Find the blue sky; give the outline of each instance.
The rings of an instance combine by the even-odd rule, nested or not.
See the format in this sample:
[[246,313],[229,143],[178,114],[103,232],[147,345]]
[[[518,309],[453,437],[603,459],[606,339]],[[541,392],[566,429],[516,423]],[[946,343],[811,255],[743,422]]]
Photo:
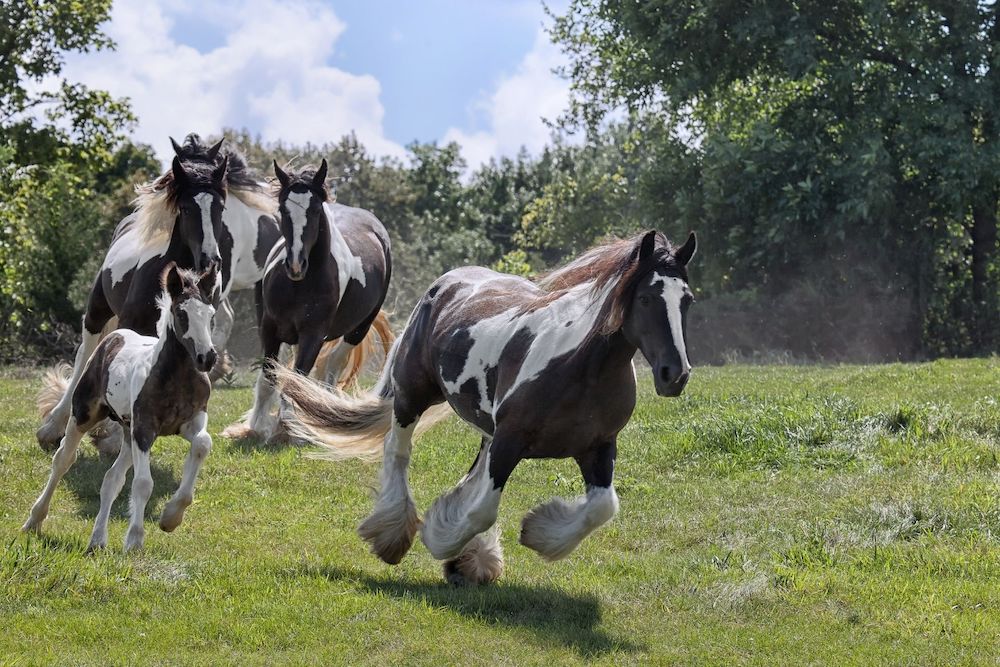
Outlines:
[[458,141],[472,166],[492,157],[513,154],[523,144],[536,153],[549,138],[542,118],[554,118],[565,106],[568,86],[550,71],[563,60],[542,29],[547,20],[540,0],[371,0],[367,2],[322,0],[116,0],[106,30],[119,44],[115,52],[71,56],[66,72],[73,78],[130,98],[140,121],[134,138],[154,145],[161,157],[169,154],[168,135],[179,136],[188,131],[215,133],[223,126],[246,127],[269,140],[322,143],[352,131],[376,154],[401,156],[410,141]]

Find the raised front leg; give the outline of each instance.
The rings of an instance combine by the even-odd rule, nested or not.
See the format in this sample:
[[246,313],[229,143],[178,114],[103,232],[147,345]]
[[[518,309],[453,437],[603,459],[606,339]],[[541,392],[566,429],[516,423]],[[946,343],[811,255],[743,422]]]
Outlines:
[[39,532],[42,524],[48,514],[52,497],[61,479],[72,465],[76,458],[78,446],[86,432],[78,428],[76,420],[71,416],[66,429],[66,435],[62,438],[61,443],[53,458],[53,464],[47,484],[32,507],[28,518],[22,527],[22,531],[30,531]]
[[161,529],[167,532],[171,532],[181,524],[185,510],[192,503],[194,486],[199,471],[212,447],[212,440],[207,430],[207,416],[206,412],[200,412],[190,421],[181,427],[180,435],[189,441],[191,445],[184,467],[181,483],[174,495],[164,508],[159,524]]
[[145,509],[153,488],[153,482],[150,469],[150,448],[156,436],[147,430],[133,428],[131,440],[132,460],[134,469],[130,503],[130,519],[123,549],[127,552],[142,548],[144,544],[144,519]]
[[567,556],[595,529],[608,521],[618,512],[618,500],[613,485],[613,472],[617,446],[613,442],[596,447],[576,459],[587,486],[586,496],[570,501],[557,498],[533,509],[523,520],[520,543],[536,551],[547,560],[557,560]]
[[454,489],[436,499],[426,514],[421,538],[435,559],[443,560],[455,558],[474,537],[490,528],[496,520],[501,493],[509,476],[520,459],[520,447],[513,442],[497,435],[492,441],[484,437],[477,459],[468,473]]
[[413,421],[408,427],[401,426],[394,417],[390,431],[385,438],[382,465],[380,473],[380,489],[373,512],[359,525],[358,533],[371,547],[373,553],[388,564],[398,564],[410,548],[420,522],[410,491],[407,474],[412,446],[412,437],[417,421]]
[[130,435],[128,429],[122,429],[124,439],[116,459],[105,475],[101,488],[100,497],[100,507],[88,547],[88,553],[106,547],[108,523],[112,505],[124,486],[126,475],[132,464],[132,453]]

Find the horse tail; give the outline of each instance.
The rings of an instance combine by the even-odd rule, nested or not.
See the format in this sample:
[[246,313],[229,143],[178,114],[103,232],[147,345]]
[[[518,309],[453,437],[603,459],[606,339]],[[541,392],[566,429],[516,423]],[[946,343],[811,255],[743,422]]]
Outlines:
[[[339,387],[354,387],[361,372],[370,359],[374,358],[379,351],[380,346],[383,359],[387,359],[395,336],[390,326],[387,313],[381,309],[376,316],[362,342],[351,351],[346,364],[336,383]],[[313,379],[323,380],[326,376],[326,370],[329,358],[336,346],[340,343],[341,339],[324,342],[310,375]]]
[[36,397],[36,406],[40,417],[44,420],[60,401],[67,390],[72,373],[72,367],[65,363],[60,363],[47,370],[43,376],[41,388]]
[[311,378],[305,377],[285,368],[276,368],[276,379],[282,393],[295,407],[295,419],[288,427],[291,435],[317,444],[325,450],[317,456],[333,460],[340,460],[356,458],[374,460],[381,457],[384,437],[391,427],[394,393],[391,376],[397,345],[394,345],[386,359],[378,384],[371,392],[355,396]]

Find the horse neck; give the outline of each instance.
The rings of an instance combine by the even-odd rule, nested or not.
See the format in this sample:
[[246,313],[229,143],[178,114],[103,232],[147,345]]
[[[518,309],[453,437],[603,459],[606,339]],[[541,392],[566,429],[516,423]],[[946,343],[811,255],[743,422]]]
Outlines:
[[309,261],[311,266],[317,266],[328,263],[334,262],[331,250],[332,245],[332,232],[331,228],[332,222],[331,217],[327,209],[326,204],[323,207],[323,214],[319,218],[319,228],[317,239],[310,252]]
[[169,369],[172,373],[189,368],[193,369],[193,363],[187,350],[183,345],[172,327],[167,326],[165,331],[159,335],[153,354],[153,367]]

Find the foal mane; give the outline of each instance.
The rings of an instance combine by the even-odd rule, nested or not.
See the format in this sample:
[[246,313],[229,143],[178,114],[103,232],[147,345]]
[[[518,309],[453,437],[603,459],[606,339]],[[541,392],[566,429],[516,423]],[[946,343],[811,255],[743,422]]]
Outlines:
[[[197,187],[212,186],[211,171],[228,156],[226,180],[228,194],[236,197],[247,206],[275,216],[278,205],[250,168],[245,158],[237,149],[224,145],[213,160],[209,153],[209,148],[195,132],[187,135],[177,154],[192,184]],[[181,193],[170,168],[157,178],[135,187],[137,196],[133,202],[136,213],[135,226],[140,235],[140,242],[144,247],[168,240],[173,231],[177,213],[177,201]]]
[[626,239],[613,238],[590,249],[575,259],[539,278],[535,284],[544,292],[524,307],[523,312],[533,311],[558,299],[571,290],[589,283],[591,296],[596,297],[610,286],[608,297],[600,306],[602,310],[593,333],[607,336],[623,326],[626,311],[636,285],[640,279],[656,266],[665,266],[676,271],[687,281],[686,269],[674,259],[674,248],[662,233],[657,232],[654,253],[643,260],[639,259],[641,243],[645,232]]

